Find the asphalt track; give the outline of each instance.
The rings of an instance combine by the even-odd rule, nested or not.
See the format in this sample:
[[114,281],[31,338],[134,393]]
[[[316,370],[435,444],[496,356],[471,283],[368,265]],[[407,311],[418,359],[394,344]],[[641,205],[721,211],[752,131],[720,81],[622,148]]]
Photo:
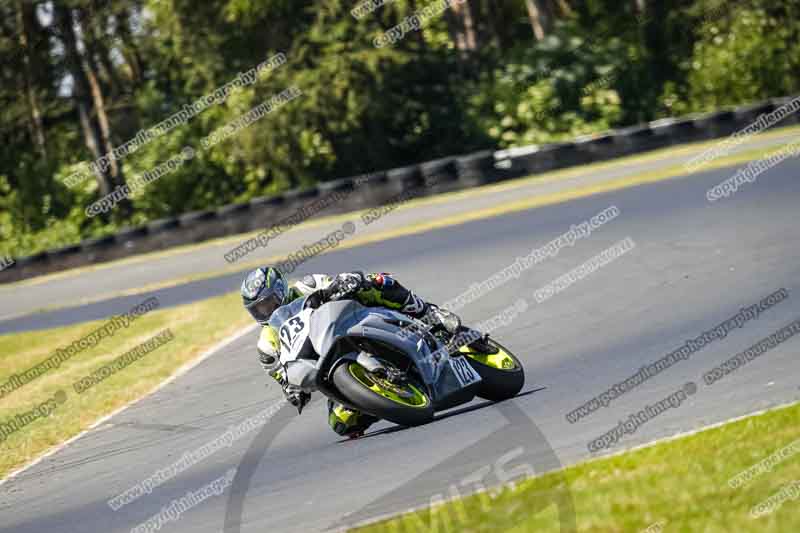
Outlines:
[[[244,336],[179,379],[0,487],[0,531],[19,533],[127,532],[176,499],[239,467],[233,487],[190,510],[161,531],[188,532],[305,532],[326,530],[429,503],[433,496],[476,488],[471,476],[487,486],[502,482],[506,471],[544,471],[591,457],[586,445],[632,413],[669,395],[690,381],[699,388],[687,401],[622,438],[611,452],[799,399],[800,339],[793,338],[710,387],[703,384],[701,374],[800,317],[800,161],[794,158],[764,174],[733,196],[710,205],[705,191],[733,174],[730,168],[611,192],[325,254],[304,265],[303,271],[388,270],[427,299],[443,302],[613,204],[621,210],[619,218],[460,311],[466,322],[481,321],[500,312],[522,297],[531,307],[495,335],[522,358],[527,370],[526,395],[495,406],[477,403],[426,426],[396,431],[381,423],[366,438],[344,442],[326,428],[324,407],[319,400],[297,418],[286,408],[265,425],[118,511],[112,511],[105,501],[279,399],[278,387],[266,387],[254,355],[255,333]],[[787,288],[791,297],[576,424],[568,423],[565,414],[609,387],[780,288]],[[533,292],[627,236],[635,240],[636,248],[541,304],[535,302]],[[570,506],[562,500],[557,508],[567,516]]]
[[[325,236],[348,219],[356,223],[356,233],[342,244],[393,234],[402,234],[409,226],[446,219],[462,220],[481,210],[498,210],[526,199],[533,201],[548,197],[563,200],[573,191],[634,179],[639,175],[681,166],[702,149],[703,145],[689,145],[675,149],[658,151],[640,158],[627,159],[590,167],[578,167],[567,172],[569,176],[556,179],[517,180],[426,200],[418,205],[403,206],[369,225],[354,217],[340,216],[337,222],[321,220],[299,226],[269,242],[267,247],[257,249],[234,265],[227,264],[223,255],[244,240],[240,235],[188,248],[180,248],[164,254],[134,256],[131,260],[102,264],[94,271],[79,270],[0,287],[0,334],[48,328],[105,317],[123,312],[141,301],[140,297],[120,293],[141,292],[142,288],[166,282],[166,290],[149,291],[160,298],[163,307],[186,303],[228,292],[241,280],[249,262],[281,258]],[[797,127],[750,138],[732,151],[732,155],[755,149],[776,149],[797,138]],[[331,267],[320,259],[301,265],[295,274],[338,268],[351,269],[354,264],[346,260]],[[223,270],[228,272],[192,283],[168,283],[174,279]],[[56,311],[30,314],[52,306],[61,307]],[[86,299],[93,301],[91,305],[84,304]]]

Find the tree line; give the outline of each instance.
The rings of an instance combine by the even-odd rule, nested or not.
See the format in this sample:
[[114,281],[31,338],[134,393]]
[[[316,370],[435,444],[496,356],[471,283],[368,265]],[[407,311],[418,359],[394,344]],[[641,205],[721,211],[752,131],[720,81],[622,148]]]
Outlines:
[[[798,92],[800,65],[800,0],[335,0],[7,0],[0,9],[0,255],[20,256],[68,245],[162,217],[242,201],[328,180],[480,149],[550,142],[661,117],[709,110]],[[127,194],[100,216],[87,216],[86,208],[177,156],[191,146],[193,157],[139,191]],[[294,87],[301,95],[248,123],[217,144],[201,146],[202,140],[227,128],[259,105]],[[286,61],[253,77],[247,74],[277,55]],[[390,45],[375,46],[376,38],[393,31]],[[188,119],[160,128],[184,109]]]

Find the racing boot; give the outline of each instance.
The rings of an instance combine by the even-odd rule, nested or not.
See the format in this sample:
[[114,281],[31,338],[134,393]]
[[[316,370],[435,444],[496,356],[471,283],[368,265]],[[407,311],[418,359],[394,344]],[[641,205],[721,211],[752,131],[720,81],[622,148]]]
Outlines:
[[340,404],[329,399],[328,402],[328,421],[331,428],[339,435],[348,437],[352,439],[362,436],[367,428],[379,420],[379,419],[365,413],[349,409]]
[[488,341],[488,334],[484,334],[466,327],[461,324],[461,319],[454,313],[450,311],[429,303],[426,308],[425,314],[421,318],[422,321],[436,329],[444,331],[449,335],[448,339],[453,351],[457,351],[461,347],[465,345],[476,352],[483,354],[493,354],[498,352],[497,348],[493,347]]

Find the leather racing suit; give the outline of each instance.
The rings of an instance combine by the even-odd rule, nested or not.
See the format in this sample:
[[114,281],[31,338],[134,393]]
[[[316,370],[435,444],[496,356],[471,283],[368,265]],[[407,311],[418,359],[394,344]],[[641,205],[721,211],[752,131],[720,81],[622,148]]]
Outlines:
[[[401,312],[415,318],[425,317],[430,305],[404,287],[390,275],[385,273],[374,273],[365,275],[360,272],[341,273],[334,278],[324,274],[307,275],[290,286],[284,305],[298,298],[302,298],[318,291],[335,292],[339,286],[347,286],[347,297],[355,300],[364,305],[377,307],[381,306]],[[259,360],[265,371],[286,390],[288,386],[284,368],[279,359],[280,349],[278,331],[270,325],[265,325],[262,329],[258,344]],[[370,415],[349,409],[328,399],[328,423],[337,434],[352,436],[360,434],[377,419]]]

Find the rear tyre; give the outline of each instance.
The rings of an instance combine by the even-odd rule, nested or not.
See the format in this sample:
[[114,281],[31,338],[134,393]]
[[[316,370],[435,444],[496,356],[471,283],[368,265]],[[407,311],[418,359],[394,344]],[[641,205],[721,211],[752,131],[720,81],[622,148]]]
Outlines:
[[462,347],[459,353],[468,356],[473,367],[482,379],[477,392],[477,396],[492,401],[501,401],[512,398],[520,392],[525,382],[524,370],[518,358],[512,353],[493,339],[489,338],[487,342],[499,350],[498,354],[488,355],[478,353],[466,346]]
[[399,386],[379,377],[375,376],[358,364],[351,360],[337,367],[333,374],[333,382],[341,393],[355,406],[369,414],[405,426],[417,426],[432,422],[434,415],[434,409],[431,401],[424,389],[411,383]]

